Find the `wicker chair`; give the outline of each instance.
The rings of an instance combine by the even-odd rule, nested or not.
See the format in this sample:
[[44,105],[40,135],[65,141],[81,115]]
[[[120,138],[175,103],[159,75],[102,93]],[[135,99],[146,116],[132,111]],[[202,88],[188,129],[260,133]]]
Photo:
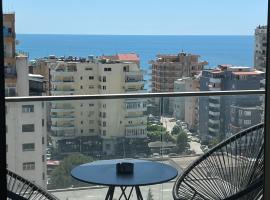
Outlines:
[[264,125],[261,123],[236,134],[216,146],[203,155],[190,165],[176,181],[173,190],[173,197],[177,200],[184,199],[209,200],[224,199],[228,200],[235,199],[251,200],[258,199],[262,199],[264,167]]
[[40,187],[33,183],[18,175],[11,171],[7,170],[7,199],[18,200],[56,200],[58,199]]

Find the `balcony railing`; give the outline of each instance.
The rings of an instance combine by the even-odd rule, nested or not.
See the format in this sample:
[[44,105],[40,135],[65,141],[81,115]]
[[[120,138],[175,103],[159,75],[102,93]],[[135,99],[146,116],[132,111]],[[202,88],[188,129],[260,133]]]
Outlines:
[[[198,100],[197,104],[206,97],[236,96],[245,99],[246,95],[265,95],[265,90],[247,90],[245,91],[215,91],[160,93],[107,94],[95,95],[42,96],[16,97],[6,97],[7,111],[7,115],[12,112],[16,118],[18,110],[14,111],[8,106],[27,104],[31,102],[44,102],[49,104],[48,109],[54,112],[58,109],[69,112],[71,108],[74,114],[60,114],[60,112],[55,113],[48,117],[50,122],[48,122],[49,131],[48,136],[48,143],[53,150],[52,159],[64,161],[64,157],[72,156],[77,156],[79,153],[90,157],[95,160],[102,159],[125,158],[129,157],[138,158],[151,159],[157,161],[161,161],[176,167],[180,172],[203,152],[200,147],[206,134],[210,144],[215,142],[215,138],[219,136],[221,130],[215,123],[220,121],[205,117],[203,122],[207,120],[205,132],[201,133],[197,136],[197,132],[188,129],[183,120],[174,119],[173,114],[166,114],[169,110],[164,100],[170,98],[183,97],[192,97],[196,96]],[[52,190],[53,194],[61,199],[67,196],[78,198],[88,198],[90,192],[96,199],[104,197],[107,188],[94,186],[82,189],[78,186],[88,186],[72,181],[58,187],[54,182],[56,177],[50,174],[47,189],[61,189],[61,191]],[[142,188],[142,195],[146,198],[150,188],[156,198],[171,199],[171,191],[174,181],[165,184]],[[171,134],[172,128],[178,124],[183,131],[189,135],[189,144],[180,154],[178,151],[177,135]],[[134,109],[132,114],[125,109],[125,105],[132,102],[139,103],[142,110],[138,110]],[[204,113],[209,116],[222,115],[223,112],[217,113],[211,110]],[[60,123],[56,125],[57,119],[72,119],[71,123]],[[155,101],[148,102],[154,99],[158,101],[162,106],[157,105],[157,111],[151,109]],[[106,118],[103,118],[98,126],[99,112],[106,112]],[[94,114],[88,117],[88,112],[94,110]],[[199,119],[194,119],[194,123],[202,123]],[[156,142],[160,142],[162,145],[152,146]],[[68,105],[60,107],[62,103]],[[122,101],[116,101],[110,102],[110,100],[118,100]],[[199,107],[197,115],[201,112]],[[54,168],[50,173],[56,172]],[[144,124],[139,123],[144,120]],[[8,130],[12,128],[8,125]],[[77,102],[78,106],[74,106]],[[119,106],[115,105],[119,102]],[[69,188],[73,185],[73,189]],[[62,169],[61,173],[65,171]],[[90,106],[94,104],[98,105]]]

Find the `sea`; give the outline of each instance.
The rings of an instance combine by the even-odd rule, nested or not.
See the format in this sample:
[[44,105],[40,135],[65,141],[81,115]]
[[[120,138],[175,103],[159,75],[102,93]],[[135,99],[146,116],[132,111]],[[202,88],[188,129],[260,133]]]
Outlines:
[[254,50],[254,36],[213,36],[191,36],[157,35],[63,35],[59,34],[55,35],[50,34],[18,34],[16,35],[18,42],[16,49],[19,50],[24,51],[29,53],[29,59],[33,59],[46,57],[50,55],[61,56],[69,56],[86,57],[90,55],[98,56],[103,55],[110,55],[120,53],[136,53],[140,56],[141,66],[145,73],[146,80],[150,80],[150,66],[149,61],[155,59],[157,54],[175,54],[181,52],[183,52],[200,55],[200,61],[206,61],[210,64],[206,68],[213,68],[219,64],[231,64],[241,66],[253,66]]

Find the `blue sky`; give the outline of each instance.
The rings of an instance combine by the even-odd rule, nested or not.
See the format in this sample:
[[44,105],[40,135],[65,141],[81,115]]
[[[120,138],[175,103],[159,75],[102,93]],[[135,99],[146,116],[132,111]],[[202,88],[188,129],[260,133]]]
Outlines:
[[267,0],[3,0],[4,11],[8,12],[12,11],[16,12],[16,33],[61,34],[112,34],[135,35],[228,35],[253,35],[255,27],[260,24],[266,24],[267,20]]

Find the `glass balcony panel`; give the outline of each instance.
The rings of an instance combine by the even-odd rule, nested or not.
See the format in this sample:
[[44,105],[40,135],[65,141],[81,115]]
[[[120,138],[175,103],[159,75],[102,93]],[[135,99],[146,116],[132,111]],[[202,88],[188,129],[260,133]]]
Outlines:
[[[96,99],[92,100],[65,100],[45,102],[27,102],[7,103],[7,141],[9,145],[8,158],[12,158],[12,133],[21,132],[21,124],[27,124],[34,120],[35,128],[33,133],[18,133],[18,141],[13,140],[13,144],[23,141],[22,137],[27,137],[35,144],[35,151],[27,151],[28,156],[33,153],[33,157],[46,156],[45,163],[37,159],[36,170],[44,171],[46,175],[45,179],[36,182],[45,187],[56,196],[61,199],[66,198],[88,198],[90,193],[95,199],[104,199],[108,188],[84,183],[74,180],[70,175],[70,168],[65,169],[64,163],[74,166],[91,161],[108,159],[129,158],[140,158],[172,165],[181,173],[187,166],[201,155],[220,142],[238,132],[263,121],[264,108],[262,95],[250,95],[246,96],[169,97],[157,98]],[[142,195],[146,199],[151,193],[155,199],[170,199],[173,185],[175,180],[162,184],[141,187]],[[30,104],[35,106],[27,113],[22,113],[21,106]],[[220,102],[218,110],[209,103],[216,99]],[[16,125],[11,125],[13,121],[23,117],[22,122]],[[121,192],[118,187],[115,192],[115,197]],[[41,143],[41,137],[47,138],[45,143]],[[42,127],[40,119],[45,119]],[[23,170],[19,174],[27,176]],[[11,160],[7,162],[12,168]],[[54,189],[62,189],[60,193]],[[53,160],[58,164],[52,165]],[[70,186],[75,189],[70,191]],[[134,193],[131,198],[136,198]]]

